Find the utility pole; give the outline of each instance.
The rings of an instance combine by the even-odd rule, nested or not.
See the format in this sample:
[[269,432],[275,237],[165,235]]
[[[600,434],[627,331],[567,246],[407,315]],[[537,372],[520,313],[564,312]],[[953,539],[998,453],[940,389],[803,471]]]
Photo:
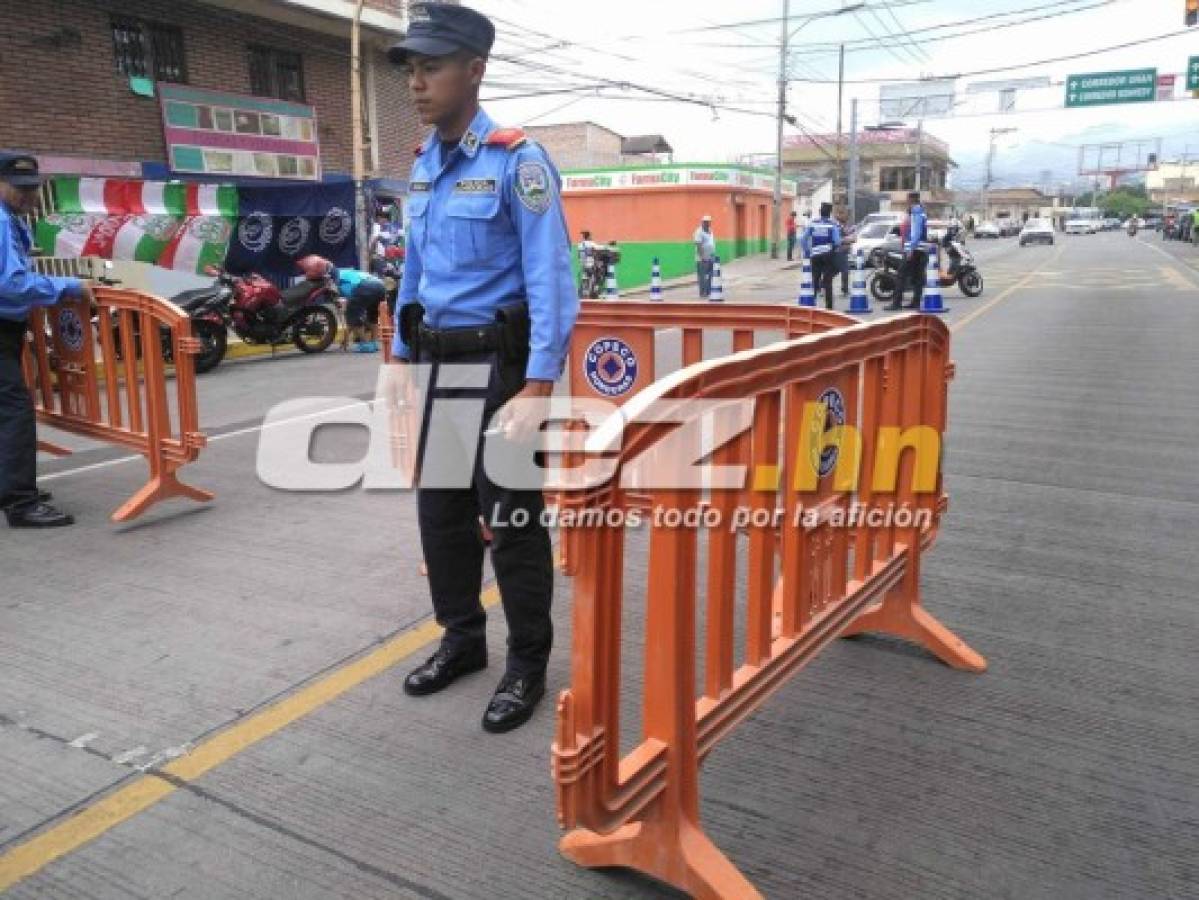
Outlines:
[[989,147],[986,166],[986,178],[983,191],[983,220],[989,219],[989,190],[993,181],[992,174],[993,163],[996,147],[996,139],[998,135],[1014,132],[1018,129],[1012,127],[1005,128],[991,128]]
[[858,156],[858,99],[854,97],[851,101],[850,134],[850,145],[848,189],[849,221],[851,225],[855,225],[857,221],[857,214],[856,203],[859,161]]
[[352,161],[352,172],[355,200],[354,214],[357,256],[360,269],[364,271],[369,268],[368,251],[368,238],[364,190],[364,141],[362,107],[361,52],[361,18],[365,0],[357,0],[351,30],[351,49]]
[[917,126],[917,133],[915,163],[915,191],[922,191],[922,148],[923,126],[923,118],[919,118]]
[[783,160],[783,133],[786,101],[788,30],[789,0],[783,0],[779,61],[776,133],[776,161],[771,220],[771,259],[779,259],[781,223]]
[[844,57],[845,51],[844,44],[840,44],[839,52],[836,131],[836,163],[833,195],[834,205],[844,205],[846,201],[844,190],[845,181],[842,161],[843,157],[842,150],[842,120],[844,73]]

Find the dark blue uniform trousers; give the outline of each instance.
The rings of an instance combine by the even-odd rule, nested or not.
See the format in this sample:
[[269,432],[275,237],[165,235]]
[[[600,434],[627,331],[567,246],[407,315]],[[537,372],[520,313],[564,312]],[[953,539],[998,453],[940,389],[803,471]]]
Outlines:
[[[542,491],[511,489],[494,484],[483,467],[482,434],[493,414],[524,386],[524,367],[500,363],[492,352],[467,354],[433,364],[433,389],[428,393],[420,450],[420,470],[426,481],[431,467],[444,472],[455,467],[470,472],[470,487],[420,487],[418,491],[418,520],[436,621],[445,629],[443,645],[457,649],[484,643],[486,615],[480,601],[485,550],[479,525],[480,514],[492,530],[491,557],[509,630],[507,672],[520,675],[541,674],[548,663],[553,634],[550,614],[553,586],[551,543],[542,515],[544,506]],[[456,363],[491,364],[487,388],[438,388],[445,366]],[[430,429],[433,401],[483,399],[482,422],[475,414],[441,415],[441,424]],[[528,521],[517,526],[513,516],[527,515]]]
[[21,355],[24,346],[25,324],[0,319],[0,508],[8,509],[34,502],[37,498],[36,475],[36,428],[33,404],[21,370]]

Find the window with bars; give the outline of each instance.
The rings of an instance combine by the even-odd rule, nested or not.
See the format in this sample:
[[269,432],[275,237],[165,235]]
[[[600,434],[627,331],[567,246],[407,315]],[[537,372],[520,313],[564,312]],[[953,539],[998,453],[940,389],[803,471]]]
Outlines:
[[248,51],[251,94],[293,101],[304,102],[305,98],[302,59],[300,54],[251,44]]
[[118,72],[128,76],[149,77],[157,81],[187,83],[187,73],[183,34],[178,27],[123,17],[114,17],[111,21],[115,66]]

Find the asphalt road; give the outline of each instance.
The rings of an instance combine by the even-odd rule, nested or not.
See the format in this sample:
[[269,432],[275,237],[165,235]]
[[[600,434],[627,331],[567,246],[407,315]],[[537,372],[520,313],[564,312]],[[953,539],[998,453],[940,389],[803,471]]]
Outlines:
[[[1021,249],[1011,240],[974,245],[988,289],[975,301],[947,291],[958,376],[952,387],[946,467],[951,509],[924,573],[925,603],[991,661],[986,675],[962,675],[894,642],[866,639],[834,644],[710,756],[701,787],[705,828],[768,897],[1179,897],[1199,895],[1199,673],[1194,650],[1199,624],[1194,556],[1199,526],[1199,269],[1194,249],[1116,233],[1058,239],[1058,246]],[[314,398],[307,409],[344,405],[372,394],[377,357],[331,354],[236,362],[200,379],[201,421],[211,443],[185,477],[218,495],[211,505],[168,502],[127,527],[110,526],[106,516],[144,479],[144,464],[110,448],[72,439],[77,455],[43,464],[45,483],[81,524],[46,534],[5,532],[0,544],[0,885],[14,897],[643,897],[670,893],[627,873],[582,871],[558,856],[548,752],[554,728],[551,702],[522,730],[502,738],[483,734],[477,720],[500,672],[497,665],[434,700],[405,698],[399,680],[435,638],[419,563],[412,496],[393,492],[286,493],[263,486],[254,469],[264,412],[285,399]],[[729,302],[793,299],[799,273],[729,274]],[[551,695],[568,682],[569,582],[559,578]],[[361,429],[324,428],[313,443],[321,461],[352,461],[367,447]],[[498,612],[490,624],[494,660],[500,660],[504,627]]]

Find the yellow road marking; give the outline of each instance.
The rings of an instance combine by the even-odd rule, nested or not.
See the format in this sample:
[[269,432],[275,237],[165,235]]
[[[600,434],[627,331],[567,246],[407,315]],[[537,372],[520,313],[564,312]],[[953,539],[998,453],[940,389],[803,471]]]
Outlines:
[[1059,245],[1053,257],[1046,261],[1044,265],[1029,272],[1019,281],[1010,286],[993,299],[966,316],[954,323],[950,327],[951,332],[959,331],[969,323],[985,313],[1026,285],[1035,277],[1044,275],[1042,271],[1045,267],[1056,263],[1063,253],[1065,248],[1065,244]]
[[[383,645],[200,743],[187,754],[160,768],[165,775],[183,782],[195,780],[236,755],[332,701],[353,688],[382,673],[440,636],[442,630],[432,619],[387,641]],[[54,861],[72,852],[174,793],[178,788],[171,781],[149,773],[83,809],[57,825],[33,837],[0,856],[0,893]],[[490,608],[499,602],[499,590],[493,583],[482,594],[483,605]]]

